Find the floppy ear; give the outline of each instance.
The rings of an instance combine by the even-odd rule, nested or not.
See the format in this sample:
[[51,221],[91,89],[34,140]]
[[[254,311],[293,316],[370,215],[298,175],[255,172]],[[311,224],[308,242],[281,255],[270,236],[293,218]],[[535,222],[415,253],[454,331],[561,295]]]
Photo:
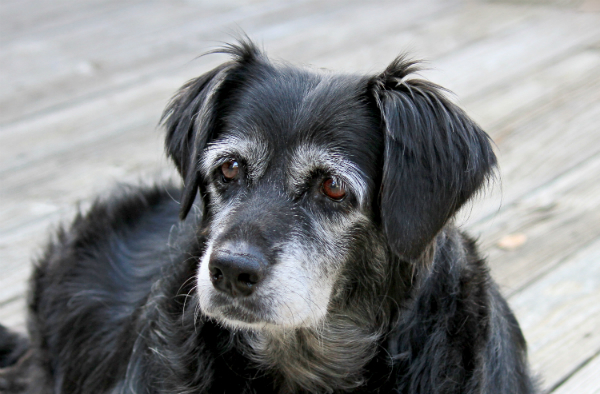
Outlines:
[[180,218],[184,219],[190,210],[200,185],[200,175],[198,171],[198,165],[201,153],[212,136],[216,125],[216,97],[219,86],[225,78],[226,72],[232,64],[226,63],[210,71],[205,74],[186,83],[176,94],[169,103],[162,116],[161,123],[166,127],[166,149],[168,156],[172,158],[178,170],[184,181],[184,188],[182,196],[180,211]]
[[412,73],[417,71],[416,62],[407,61],[400,56],[383,73],[371,80],[371,86],[382,117],[384,130],[384,159],[380,203],[382,224],[390,246],[397,255],[409,260],[418,258],[445,224],[466,201],[480,188],[495,166],[496,160],[487,134],[483,131],[459,108],[445,98],[440,87],[427,81],[407,78]]
[[235,60],[219,66],[203,75],[188,82],[182,87],[171,100],[162,115],[161,123],[166,129],[166,149],[168,156],[172,158],[178,170],[184,181],[184,188],[181,201],[180,218],[184,219],[190,211],[197,193],[202,185],[199,167],[201,156],[207,144],[215,134],[218,126],[218,107],[223,95],[222,88],[227,78],[237,67],[255,60],[261,54],[251,41],[241,41],[236,45],[229,45],[210,53],[223,53],[231,55]]

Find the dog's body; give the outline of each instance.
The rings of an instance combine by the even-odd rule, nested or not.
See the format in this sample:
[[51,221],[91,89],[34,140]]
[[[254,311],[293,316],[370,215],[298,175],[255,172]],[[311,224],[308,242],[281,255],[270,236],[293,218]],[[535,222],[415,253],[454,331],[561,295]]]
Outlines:
[[487,136],[430,83],[407,78],[415,67],[400,58],[378,77],[343,76],[273,64],[248,42],[226,49],[235,59],[184,85],[165,113],[168,152],[185,180],[183,191],[168,186],[128,188],[95,205],[52,243],[34,271],[30,301],[30,349],[17,364],[0,372],[0,385],[16,393],[225,393],[533,393],[527,368],[525,344],[517,322],[491,279],[472,242],[451,224],[452,215],[483,185],[496,163]]

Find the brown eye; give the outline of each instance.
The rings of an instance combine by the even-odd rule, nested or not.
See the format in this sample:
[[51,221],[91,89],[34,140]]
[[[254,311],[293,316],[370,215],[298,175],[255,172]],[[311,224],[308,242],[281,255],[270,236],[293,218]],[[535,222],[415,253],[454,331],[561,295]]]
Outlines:
[[239,172],[239,163],[235,160],[231,159],[224,163],[221,167],[221,171],[223,176],[223,180],[226,182],[230,181],[234,179],[238,176]]
[[341,201],[345,197],[346,193],[345,187],[342,182],[335,178],[327,178],[323,183],[322,187],[322,191],[325,195],[333,200],[337,201]]

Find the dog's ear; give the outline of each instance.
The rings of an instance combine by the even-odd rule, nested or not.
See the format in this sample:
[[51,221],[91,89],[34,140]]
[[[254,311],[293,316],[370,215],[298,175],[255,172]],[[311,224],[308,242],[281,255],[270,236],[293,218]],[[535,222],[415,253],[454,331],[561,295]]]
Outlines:
[[226,63],[210,71],[205,74],[186,83],[176,94],[172,99],[163,114],[161,122],[166,127],[166,138],[165,145],[168,156],[171,157],[184,181],[184,188],[181,199],[180,215],[181,219],[185,218],[192,206],[200,185],[200,176],[198,168],[201,153],[214,133],[216,124],[216,115],[215,111],[218,88],[225,78],[227,71],[232,65]]
[[204,149],[217,131],[220,116],[219,105],[225,97],[224,87],[229,76],[238,69],[254,61],[262,53],[247,39],[236,45],[229,45],[221,49],[210,52],[213,53],[224,53],[232,56],[233,60],[219,66],[203,75],[188,82],[179,90],[171,100],[162,115],[161,123],[166,129],[166,152],[173,160],[184,181],[184,189],[182,194],[180,210],[180,218],[184,219],[189,212],[202,183],[199,171],[199,166]]
[[488,135],[483,131],[459,108],[444,97],[442,88],[428,81],[417,79],[409,79],[411,74],[418,70],[416,63],[399,56],[382,74],[371,79],[370,86],[382,118],[384,133],[384,153],[382,183],[380,193],[381,221],[390,246],[395,253],[405,259],[411,260],[419,257],[445,224],[455,213],[482,185],[494,168],[496,161]]

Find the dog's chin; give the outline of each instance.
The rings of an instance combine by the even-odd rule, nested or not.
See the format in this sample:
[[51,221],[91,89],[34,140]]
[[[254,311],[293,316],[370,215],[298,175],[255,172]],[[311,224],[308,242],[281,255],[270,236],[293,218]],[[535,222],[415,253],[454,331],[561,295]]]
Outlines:
[[241,308],[231,305],[218,308],[214,308],[207,312],[204,313],[211,318],[230,328],[235,329],[255,330],[265,328],[272,323],[270,323],[262,317]]
[[303,317],[297,314],[293,316],[278,316],[276,312],[271,310],[266,306],[250,300],[242,300],[236,299],[216,293],[214,293],[207,297],[200,297],[200,308],[203,313],[210,318],[217,321],[225,326],[235,330],[251,330],[255,331],[266,330],[272,331],[285,330],[290,330],[298,328],[315,326],[319,322],[314,320],[314,316],[309,316]]

